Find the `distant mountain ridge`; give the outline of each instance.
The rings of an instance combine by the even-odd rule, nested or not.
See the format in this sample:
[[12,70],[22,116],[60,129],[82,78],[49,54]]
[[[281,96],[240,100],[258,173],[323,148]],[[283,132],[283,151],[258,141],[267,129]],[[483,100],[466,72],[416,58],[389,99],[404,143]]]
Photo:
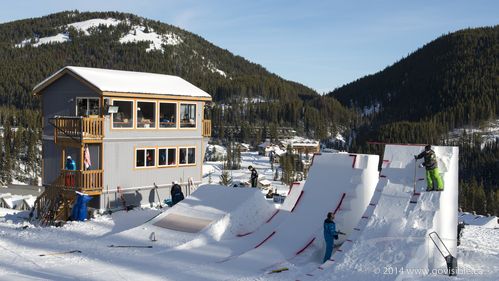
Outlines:
[[[245,59],[218,47],[194,34],[171,25],[129,14],[114,12],[90,12],[66,11],[38,18],[22,20],[0,24],[0,105],[37,109],[39,105],[39,100],[30,93],[35,84],[64,66],[73,65],[168,74],[180,76],[211,94],[215,102],[213,113],[215,136],[221,126],[238,128],[230,134],[240,134],[242,122],[249,126],[284,126],[293,127],[302,133],[318,138],[323,138],[335,128],[346,127],[352,113],[332,98],[319,96],[314,90],[295,82],[288,81]],[[232,108],[245,107],[243,112],[233,112],[227,115],[219,105],[228,105]],[[324,120],[317,125],[314,120]]]

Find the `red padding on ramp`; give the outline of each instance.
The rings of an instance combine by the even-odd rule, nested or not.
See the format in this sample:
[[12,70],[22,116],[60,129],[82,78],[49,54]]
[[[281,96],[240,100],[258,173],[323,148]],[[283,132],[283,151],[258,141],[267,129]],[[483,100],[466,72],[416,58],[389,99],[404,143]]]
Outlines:
[[298,251],[295,255],[299,255],[300,254],[312,244],[316,238],[315,237],[304,246],[306,247],[304,247]]
[[356,161],[357,155],[352,154],[348,155],[351,157],[355,157],[353,159],[352,168],[355,168]]
[[268,223],[277,215],[277,214],[280,210],[279,208],[278,210],[276,210],[272,216],[265,222]]
[[343,193],[339,203],[338,204],[333,213],[334,214],[338,213],[337,212],[340,208],[346,195],[346,193]]
[[257,245],[254,247],[255,249],[259,247],[273,236],[276,232],[277,231],[273,231],[270,235]]

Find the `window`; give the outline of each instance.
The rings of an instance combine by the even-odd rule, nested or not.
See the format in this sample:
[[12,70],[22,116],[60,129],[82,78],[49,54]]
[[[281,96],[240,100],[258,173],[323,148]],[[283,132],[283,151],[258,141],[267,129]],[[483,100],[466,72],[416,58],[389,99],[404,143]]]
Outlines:
[[176,119],[177,109],[176,111],[177,104],[175,103],[164,103],[160,102],[159,115],[159,127],[162,128],[175,128],[176,126]]
[[99,98],[82,98],[78,97],[77,99],[76,97],[76,105],[77,103],[76,110],[76,115],[78,116],[82,116],[99,115],[100,111],[99,104]]
[[137,128],[155,128],[156,111],[156,103],[154,102],[142,102],[138,101],[137,104]]
[[184,165],[195,164],[195,148],[179,148],[179,163],[180,165]]
[[133,101],[115,100],[113,100],[113,105],[118,107],[117,112],[112,114],[113,128],[133,128]]
[[175,166],[176,164],[176,148],[159,148],[158,151],[158,166]]
[[196,127],[196,104],[181,104],[180,107],[180,118],[181,122],[180,123],[180,127],[183,128]]
[[153,167],[155,166],[155,149],[136,149],[136,168]]

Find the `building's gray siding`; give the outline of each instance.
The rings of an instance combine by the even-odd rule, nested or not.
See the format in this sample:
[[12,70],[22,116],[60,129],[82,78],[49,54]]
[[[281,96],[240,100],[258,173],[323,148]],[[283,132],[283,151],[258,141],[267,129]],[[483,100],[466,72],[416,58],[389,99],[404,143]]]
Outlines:
[[100,94],[94,91],[75,78],[68,74],[64,75],[41,92],[43,119],[43,134],[46,136],[53,136],[54,127],[48,123],[49,118],[51,118],[57,115],[62,116],[76,116],[76,97],[100,97]]
[[[113,194],[119,185],[123,190],[127,198],[127,203],[135,205],[151,203],[157,201],[154,190],[150,191],[155,182],[159,187],[160,197],[164,199],[169,197],[169,191],[172,181],[178,181],[185,187],[190,177],[195,182],[201,181],[202,165],[202,150],[204,150],[203,138],[179,139],[171,136],[171,138],[155,139],[138,138],[126,140],[104,140],[104,192],[110,191],[110,197],[115,198]],[[196,147],[196,165],[161,168],[135,168],[135,148],[145,148],[164,147],[181,147],[183,146]],[[106,206],[107,202],[103,195],[101,202],[102,206]]]
[[42,184],[44,185],[51,184],[58,176],[60,172],[61,166],[61,149],[55,145],[53,140],[43,140],[42,150],[43,158],[43,173]]

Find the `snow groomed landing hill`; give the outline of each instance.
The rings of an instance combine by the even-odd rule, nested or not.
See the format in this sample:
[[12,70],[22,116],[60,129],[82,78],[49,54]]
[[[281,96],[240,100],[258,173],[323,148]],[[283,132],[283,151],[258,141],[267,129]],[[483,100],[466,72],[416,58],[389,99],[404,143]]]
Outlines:
[[[414,156],[423,150],[424,146],[386,145],[380,179],[373,197],[361,220],[355,230],[334,254],[332,259],[299,279],[304,280],[408,280],[432,274],[445,275],[445,261],[429,238],[428,234],[434,231],[438,233],[453,256],[457,256],[458,164],[458,147],[434,147],[437,157],[440,171],[445,187],[444,192],[426,192],[425,169],[417,167],[421,160],[416,163]],[[414,195],[414,185],[416,190]]]

